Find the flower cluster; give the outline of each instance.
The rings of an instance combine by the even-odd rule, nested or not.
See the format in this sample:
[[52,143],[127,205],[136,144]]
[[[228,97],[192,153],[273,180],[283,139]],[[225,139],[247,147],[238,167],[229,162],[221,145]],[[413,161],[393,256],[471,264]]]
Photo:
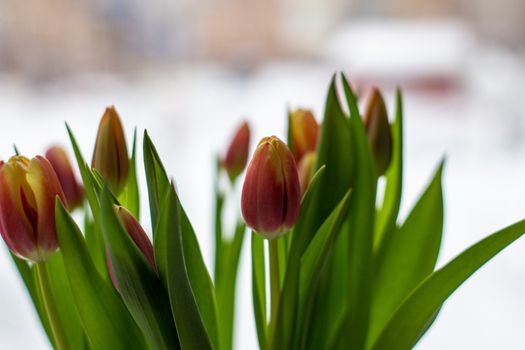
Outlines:
[[[232,349],[233,343],[237,274],[245,236],[250,236],[254,317],[260,349],[300,349],[311,348],[372,350],[412,348],[428,329],[450,295],[483,264],[525,233],[525,220],[510,226],[469,248],[439,270],[435,270],[443,231],[442,162],[433,178],[405,219],[399,217],[403,184],[403,116],[401,92],[397,91],[394,115],[389,116],[386,102],[378,88],[372,88],[361,111],[358,99],[343,74],[341,90],[333,79],[328,92],[323,118],[318,121],[310,109],[299,108],[289,111],[287,138],[263,137],[250,156],[251,128],[246,121],[239,126],[224,153],[217,157],[214,224],[214,272],[210,275],[189,216],[176,189],[147,131],[142,141],[150,226],[141,224],[140,193],[137,172],[136,133],[130,155],[121,119],[114,107],[107,107],[100,121],[90,165],[85,160],[72,132],[68,127],[77,167],[72,163],[63,147],[55,146],[30,159],[18,154],[0,163],[0,234],[11,252],[51,343],[57,349]],[[225,204],[228,200],[238,204],[236,222],[225,226]]]

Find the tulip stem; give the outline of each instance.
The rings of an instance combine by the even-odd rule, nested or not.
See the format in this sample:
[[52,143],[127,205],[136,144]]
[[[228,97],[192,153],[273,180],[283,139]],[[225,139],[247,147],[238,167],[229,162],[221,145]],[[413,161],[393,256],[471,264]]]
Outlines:
[[277,320],[277,316],[279,304],[280,292],[280,277],[279,260],[278,243],[277,239],[269,240],[270,280],[271,309],[270,336],[273,335]]
[[42,305],[47,316],[55,346],[57,350],[64,350],[68,348],[67,345],[66,340],[58,314],[57,307],[51,291],[48,272],[44,261],[36,264],[37,276],[38,284],[40,288],[40,292],[42,301]]

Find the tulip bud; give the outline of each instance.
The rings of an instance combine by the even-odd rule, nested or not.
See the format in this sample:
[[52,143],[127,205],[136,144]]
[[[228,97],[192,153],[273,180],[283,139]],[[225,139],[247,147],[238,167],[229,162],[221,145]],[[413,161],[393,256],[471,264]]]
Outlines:
[[388,168],[391,160],[392,152],[392,136],[385,104],[384,100],[380,92],[377,88],[373,88],[370,94],[364,116],[364,123],[372,153],[375,162],[377,175],[379,176],[384,174]]
[[34,262],[43,262],[58,249],[55,222],[55,201],[57,195],[66,204],[65,197],[56,174],[48,160],[41,156],[37,156],[30,160],[21,156],[14,156],[6,163],[2,163],[0,170],[0,228],[2,236],[10,250],[16,255]]
[[319,125],[315,119],[311,111],[303,109],[296,109],[290,113],[291,143],[291,148],[297,163],[299,162],[306,153],[316,151],[317,140],[319,131]]
[[[116,213],[121,223],[126,231],[137,247],[142,253],[150,265],[152,269],[156,271],[156,264],[154,256],[154,252],[152,244],[146,233],[140,224],[128,210],[121,206],[115,206]],[[117,281],[115,277],[113,268],[110,260],[109,251],[106,250],[106,258],[108,267],[108,271],[113,284],[117,289]]]
[[305,154],[301,160],[298,165],[298,170],[301,192],[303,196],[307,189],[311,179],[312,178],[316,160],[316,152],[310,152]]
[[271,239],[277,238],[288,230],[294,225],[299,213],[300,201],[300,188],[297,167],[292,153],[282,141],[276,136],[263,138],[260,142],[248,167],[246,176],[242,191],[241,203],[243,216],[248,226],[266,238]]
[[53,146],[47,150],[45,156],[52,166],[57,176],[62,188],[68,204],[68,208],[70,211],[80,206],[83,200],[84,195],[82,187],[77,181],[70,162],[64,149],[58,146]]
[[222,161],[222,165],[228,174],[231,182],[233,183],[237,177],[241,174],[245,167],[247,162],[249,148],[250,136],[250,129],[248,123],[244,122],[237,131],[231,142],[226,154],[226,155]]
[[119,117],[114,107],[113,106],[106,108],[99,125],[92,161],[92,167],[99,171],[100,173],[108,183],[111,190],[117,195],[121,192],[127,180],[129,163],[127,148],[122,125]]

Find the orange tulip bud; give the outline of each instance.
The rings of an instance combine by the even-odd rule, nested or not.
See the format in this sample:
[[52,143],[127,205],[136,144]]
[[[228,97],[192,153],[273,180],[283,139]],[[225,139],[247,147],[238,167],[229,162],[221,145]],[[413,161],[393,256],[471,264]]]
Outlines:
[[108,183],[110,188],[116,195],[120,194],[127,180],[129,163],[127,148],[122,125],[119,117],[114,107],[113,106],[106,108],[99,125],[92,161],[92,167],[99,171],[100,173]]
[[306,153],[315,151],[319,132],[319,125],[315,119],[311,111],[303,109],[296,109],[290,113],[291,143],[291,148],[295,158],[296,162],[299,162]]
[[59,180],[68,204],[68,209],[72,210],[81,205],[84,197],[83,188],[78,182],[73,171],[71,164],[64,149],[58,146],[53,146],[48,149],[45,156],[52,166]]
[[307,189],[314,172],[314,170],[316,159],[316,152],[309,152],[303,156],[301,160],[298,165],[298,169],[301,191],[301,193],[303,196]]
[[30,160],[21,156],[14,156],[6,163],[2,163],[0,169],[0,228],[2,236],[10,250],[16,255],[34,262],[43,262],[58,249],[55,222],[55,200],[57,195],[66,204],[65,197],[56,174],[48,160],[40,155]]
[[222,161],[222,167],[226,170],[232,183],[240,175],[246,166],[248,156],[250,137],[250,129],[248,123],[244,122],[239,128],[233,138],[227,151],[226,155]]
[[263,138],[259,144],[249,165],[242,191],[241,203],[243,216],[248,226],[266,238],[271,239],[277,238],[288,230],[294,225],[299,213],[300,201],[300,188],[297,167],[293,155],[286,145],[277,136]]
[[392,136],[385,104],[384,100],[380,92],[377,88],[373,88],[370,94],[364,116],[364,123],[372,153],[375,162],[377,175],[379,176],[384,174],[388,168],[391,160],[392,152]]

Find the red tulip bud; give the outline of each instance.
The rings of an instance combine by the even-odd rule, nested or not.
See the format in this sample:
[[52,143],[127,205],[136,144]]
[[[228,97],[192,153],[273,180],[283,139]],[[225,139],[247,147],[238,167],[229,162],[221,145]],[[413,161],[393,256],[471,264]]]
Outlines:
[[107,181],[111,189],[116,195],[120,194],[127,180],[129,163],[127,148],[122,125],[119,117],[114,107],[112,106],[106,109],[99,125],[92,161],[92,167],[96,169]]
[[268,239],[277,238],[288,230],[294,225],[299,213],[300,201],[300,188],[297,167],[292,153],[282,141],[276,136],[263,138],[259,144],[249,165],[242,191],[241,203],[243,216],[248,226]]
[[303,196],[307,189],[314,172],[314,170],[316,159],[316,152],[310,152],[305,154],[301,160],[298,165],[298,169],[301,191],[301,193]]
[[[151,242],[146,233],[140,224],[128,210],[121,206],[116,206],[115,209],[121,223],[126,231],[137,247],[142,253],[150,265],[152,269],[156,271],[156,266],[153,247]],[[116,289],[117,287],[117,282],[116,280],[108,251],[106,251],[106,256],[109,274]]]
[[380,92],[377,88],[373,88],[370,94],[364,116],[364,123],[372,153],[375,162],[377,175],[379,176],[385,173],[389,166],[392,154],[392,136],[385,104],[384,100]]
[[55,204],[56,196],[60,197],[62,201],[66,203],[65,197],[56,174],[48,160],[41,156],[37,156],[30,160],[21,156],[14,156],[6,163],[1,162],[0,169],[0,228],[2,236],[10,250],[16,255],[34,262],[43,262],[58,249],[55,221]]
[[303,109],[296,109],[290,113],[291,141],[291,146],[296,162],[299,162],[306,153],[315,151],[316,147],[319,130],[319,125],[315,119],[311,111]]
[[227,151],[226,155],[222,161],[222,165],[227,172],[231,182],[234,182],[236,178],[240,175],[246,166],[248,156],[250,137],[250,129],[248,123],[244,122],[239,128],[233,138]]
[[64,149],[58,146],[53,146],[47,150],[45,156],[52,166],[59,180],[68,204],[68,209],[72,210],[81,205],[84,195],[82,187],[77,181],[70,162]]

